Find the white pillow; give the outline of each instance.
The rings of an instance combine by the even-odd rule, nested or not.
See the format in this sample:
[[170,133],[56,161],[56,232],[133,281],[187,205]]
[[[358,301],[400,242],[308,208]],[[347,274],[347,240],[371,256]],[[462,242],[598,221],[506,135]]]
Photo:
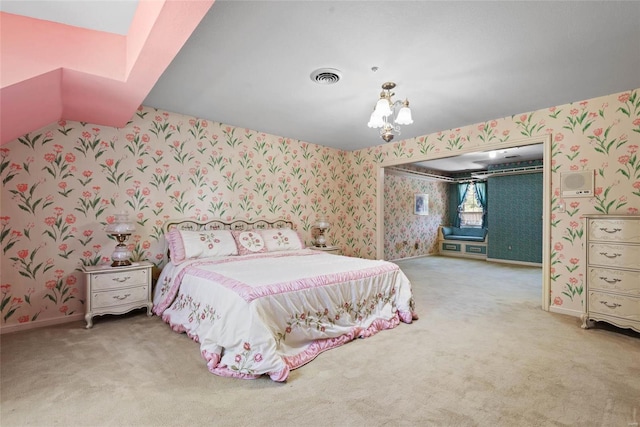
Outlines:
[[258,230],[233,230],[233,236],[235,240],[239,254],[242,255],[246,255],[256,253],[261,253],[266,251],[264,241]]
[[174,264],[178,264],[186,260],[191,259],[219,256],[224,256],[237,255],[238,251],[231,230],[204,230],[200,231],[172,230],[167,237],[169,245],[171,260]]
[[298,233],[290,228],[282,228],[280,229],[264,229],[260,231],[265,243],[266,249],[268,252],[289,250],[297,250],[306,248]]

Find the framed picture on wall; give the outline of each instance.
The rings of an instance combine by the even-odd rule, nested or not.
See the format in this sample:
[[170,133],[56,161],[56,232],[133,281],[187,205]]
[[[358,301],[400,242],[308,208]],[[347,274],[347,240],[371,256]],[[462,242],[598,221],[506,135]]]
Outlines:
[[428,215],[428,194],[415,194],[414,207],[414,214],[417,215]]

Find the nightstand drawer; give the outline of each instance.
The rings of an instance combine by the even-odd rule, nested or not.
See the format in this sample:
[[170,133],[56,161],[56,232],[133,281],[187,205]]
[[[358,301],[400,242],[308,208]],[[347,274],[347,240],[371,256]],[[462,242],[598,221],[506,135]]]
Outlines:
[[149,269],[140,269],[136,270],[131,270],[119,272],[97,273],[92,275],[92,290],[97,291],[121,288],[141,284],[147,284],[148,280]]
[[91,296],[91,304],[94,309],[96,309],[121,305],[126,305],[141,302],[146,302],[148,299],[148,285],[144,285],[142,286],[132,287],[109,291],[97,292],[93,292]]
[[636,321],[640,321],[640,298],[606,293],[594,291],[589,293],[588,297],[589,301],[589,311],[592,313],[598,313]]

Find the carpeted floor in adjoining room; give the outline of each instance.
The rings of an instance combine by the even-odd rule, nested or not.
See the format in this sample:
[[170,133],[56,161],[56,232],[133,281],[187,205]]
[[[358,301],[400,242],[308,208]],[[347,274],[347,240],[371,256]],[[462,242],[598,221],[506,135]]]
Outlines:
[[434,256],[397,262],[412,282],[420,320],[326,352],[310,363],[292,372],[286,383],[276,383],[266,377],[255,380],[228,379],[209,374],[197,344],[184,335],[175,333],[157,317],[147,317],[144,311],[96,318],[93,329],[85,330],[83,321],[9,334],[1,336],[0,426],[175,426],[198,425],[233,426],[617,426],[637,426],[640,421],[640,334],[600,324],[594,329],[582,330],[580,319],[541,311],[541,269]]

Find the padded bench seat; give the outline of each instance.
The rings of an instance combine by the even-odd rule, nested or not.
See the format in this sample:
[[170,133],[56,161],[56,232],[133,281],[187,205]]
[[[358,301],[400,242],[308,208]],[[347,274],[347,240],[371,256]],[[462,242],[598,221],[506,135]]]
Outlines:
[[487,229],[479,228],[468,228],[452,227],[444,226],[440,229],[442,230],[442,235],[445,240],[455,240],[470,241],[483,242],[485,239],[487,233]]
[[471,236],[457,235],[450,235],[443,238],[446,240],[450,240],[469,241],[482,242],[484,241],[484,237]]

